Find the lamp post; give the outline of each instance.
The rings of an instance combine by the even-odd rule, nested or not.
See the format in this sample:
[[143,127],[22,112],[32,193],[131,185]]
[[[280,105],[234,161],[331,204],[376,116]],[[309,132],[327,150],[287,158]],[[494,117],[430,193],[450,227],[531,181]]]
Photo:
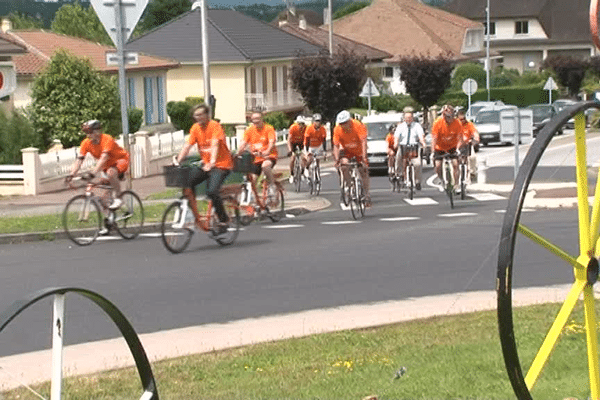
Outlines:
[[490,56],[489,52],[490,42],[490,0],[487,0],[486,13],[486,83],[487,97],[487,101],[490,101]]
[[200,4],[201,10],[201,30],[202,52],[203,75],[204,85],[204,103],[210,105],[210,118],[214,118],[214,111],[213,106],[211,103],[210,70],[209,59],[208,38],[207,29],[207,7],[206,0],[201,0]]

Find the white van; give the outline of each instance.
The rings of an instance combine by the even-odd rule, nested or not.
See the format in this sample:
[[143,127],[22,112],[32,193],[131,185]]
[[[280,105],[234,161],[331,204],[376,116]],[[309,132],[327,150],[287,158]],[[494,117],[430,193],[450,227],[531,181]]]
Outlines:
[[369,164],[369,171],[387,171],[388,166],[387,153],[387,146],[386,137],[392,124],[394,126],[403,121],[403,113],[383,113],[381,114],[366,116],[362,120],[366,127],[368,132],[367,141],[367,156]]

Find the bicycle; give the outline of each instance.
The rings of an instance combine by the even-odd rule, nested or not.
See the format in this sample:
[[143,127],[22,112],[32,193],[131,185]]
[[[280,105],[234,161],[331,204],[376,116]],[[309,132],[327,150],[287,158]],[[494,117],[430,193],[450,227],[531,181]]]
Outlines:
[[321,178],[320,163],[319,159],[316,154],[309,153],[309,158],[312,154],[313,159],[308,168],[309,175],[308,180],[310,190],[310,194],[315,196],[319,195],[321,188],[322,183]]
[[459,168],[459,182],[461,194],[461,200],[465,200],[466,196],[466,189],[468,182],[468,159],[470,155],[472,150],[470,145],[469,145],[462,150],[458,160],[459,162],[458,166]]
[[341,182],[342,197],[344,204],[350,208],[353,219],[357,219],[365,215],[366,197],[361,176],[359,169],[362,164],[358,162],[353,157],[348,164],[350,178],[348,183],[343,178],[343,174],[339,171]]
[[282,185],[278,180],[284,175],[281,173],[274,173],[274,183],[275,189],[274,193],[269,193],[268,183],[266,179],[262,179],[262,189],[260,197],[257,191],[256,184],[248,172],[244,175],[242,184],[238,188],[240,188],[238,198],[241,211],[240,223],[245,226],[249,225],[253,221],[261,215],[265,215],[274,222],[278,222],[283,218],[285,205],[284,198],[284,190]]
[[451,160],[458,158],[458,154],[455,152],[450,153],[445,153],[441,155],[436,155],[434,160],[442,160],[442,185],[445,192],[449,199],[452,210],[454,207],[454,183],[453,165]]
[[[74,189],[85,188],[85,193],[74,196],[67,203],[62,214],[62,223],[68,238],[80,247],[92,244],[101,233],[104,227],[107,234],[113,229],[124,239],[131,240],[138,236],[142,229],[144,220],[144,212],[141,200],[135,192],[128,190],[121,192],[119,197],[123,203],[119,209],[113,210],[107,207],[113,202],[112,187],[106,178],[94,178],[90,173],[84,173],[72,179],[68,184]],[[85,185],[74,187],[72,182],[84,181]],[[96,194],[96,190],[103,191],[100,195]]]
[[[403,180],[399,177],[397,177],[397,182],[403,182],[403,186],[407,189],[409,199],[412,200],[414,199],[414,193],[416,189],[416,181],[415,168],[412,161],[415,158],[420,157],[420,150],[417,144],[413,145],[401,145],[399,151],[400,164],[402,165],[406,164]],[[397,190],[400,191],[400,186]]]
[[[239,188],[238,184],[222,186],[220,192],[224,207],[228,217],[228,225],[227,230],[224,234],[220,234],[216,231],[219,221],[211,200],[198,199],[198,210],[204,210],[197,215],[190,206],[190,199],[184,195],[167,206],[162,216],[160,229],[163,245],[172,253],[180,253],[186,249],[189,244],[194,233],[199,230],[208,232],[208,236],[222,246],[226,246],[234,243],[239,233],[240,225],[240,214],[239,207],[236,197]],[[187,178],[192,168],[197,167],[164,166],[166,186],[187,188]]]
[[293,155],[294,161],[293,160],[294,167],[292,172],[293,182],[294,187],[296,192],[300,192],[302,179],[302,161],[301,152],[299,148],[295,148]]

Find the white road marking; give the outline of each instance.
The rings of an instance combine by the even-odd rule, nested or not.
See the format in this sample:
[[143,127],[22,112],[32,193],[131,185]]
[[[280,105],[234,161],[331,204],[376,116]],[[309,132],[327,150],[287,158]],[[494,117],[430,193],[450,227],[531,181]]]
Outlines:
[[340,207],[341,209],[347,211],[345,210],[350,210],[350,205],[345,205],[342,203],[340,203]]
[[121,237],[119,236],[98,236],[96,240],[101,241],[108,241],[121,239]]
[[356,224],[361,223],[361,221],[351,220],[343,220],[341,221],[325,221],[321,222],[321,224],[328,225],[337,225],[352,224]]
[[262,226],[263,228],[268,229],[280,229],[295,228],[304,227],[304,225],[300,224],[289,224],[285,225],[274,225]]
[[423,197],[421,198],[415,198],[412,200],[405,198],[404,199],[407,203],[414,206],[419,205],[434,205],[439,204],[438,202],[431,198],[427,197]]
[[421,218],[419,217],[393,217],[391,218],[380,218],[380,221],[392,222],[401,221],[405,221],[418,220]]
[[293,214],[286,214],[286,218],[295,218],[297,217]]
[[454,213],[442,214],[438,214],[438,217],[445,217],[447,218],[456,217],[475,216],[479,214],[475,213],[467,212],[464,212],[460,213]]
[[479,201],[488,201],[503,200],[507,198],[493,193],[474,193],[472,194],[468,194],[468,196],[473,198]]
[[[520,211],[523,212],[535,212],[535,209],[528,208],[524,208]],[[500,210],[496,210],[493,212],[498,213],[506,213],[506,209],[502,209]]]

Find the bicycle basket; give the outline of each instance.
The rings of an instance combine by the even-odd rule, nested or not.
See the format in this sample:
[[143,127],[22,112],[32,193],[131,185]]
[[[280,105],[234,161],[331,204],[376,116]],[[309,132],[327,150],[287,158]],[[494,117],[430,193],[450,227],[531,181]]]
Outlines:
[[234,171],[237,172],[247,173],[252,172],[253,168],[254,160],[254,156],[249,152],[244,152],[238,156],[234,158]]
[[165,178],[165,185],[168,187],[190,187],[192,167],[183,167],[170,165],[168,166],[164,166],[163,170]]

